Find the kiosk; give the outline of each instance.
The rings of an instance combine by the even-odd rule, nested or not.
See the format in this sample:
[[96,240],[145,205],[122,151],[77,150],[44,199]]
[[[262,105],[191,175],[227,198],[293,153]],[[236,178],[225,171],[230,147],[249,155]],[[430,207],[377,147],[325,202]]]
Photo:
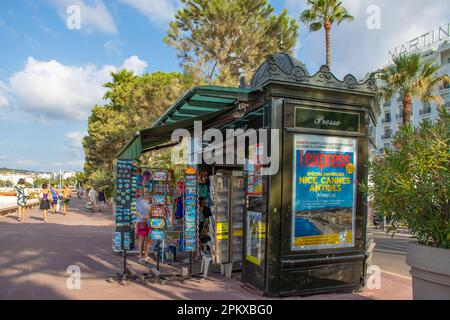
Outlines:
[[[266,148],[279,155],[279,167],[274,174],[263,174],[258,163],[249,166],[231,167],[230,170],[242,170],[245,182],[245,202],[242,219],[243,231],[242,248],[234,251],[241,252],[242,281],[267,296],[303,295],[316,293],[351,292],[359,289],[364,284],[367,257],[366,243],[367,206],[365,196],[358,188],[358,184],[367,181],[368,173],[364,164],[368,159],[371,136],[370,130],[379,112],[376,96],[376,81],[372,75],[363,82],[358,82],[354,76],[348,75],[340,82],[326,65],[312,76],[301,62],[285,54],[281,53],[269,56],[256,72],[250,84],[242,83],[240,88],[227,88],[206,86],[194,88],[163,114],[151,128],[142,130],[118,155],[118,159],[135,159],[144,152],[177,144],[169,139],[174,128],[193,130],[194,121],[203,121],[203,131],[209,128],[228,129],[277,129],[279,134],[271,137],[267,146],[250,142],[246,152],[267,153]],[[215,172],[215,166],[211,164],[211,172]]]

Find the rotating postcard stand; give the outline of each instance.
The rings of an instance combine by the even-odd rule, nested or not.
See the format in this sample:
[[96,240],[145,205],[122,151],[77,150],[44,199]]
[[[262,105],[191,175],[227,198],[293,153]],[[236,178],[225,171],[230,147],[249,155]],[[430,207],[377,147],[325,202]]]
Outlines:
[[150,195],[150,213],[149,226],[150,228],[149,241],[156,240],[155,248],[156,252],[156,269],[152,266],[149,267],[149,273],[144,273],[142,279],[143,281],[151,279],[155,280],[160,283],[180,276],[177,274],[160,274],[160,263],[164,261],[164,258],[160,255],[165,248],[165,245],[167,232],[168,216],[170,212],[169,207],[172,201],[169,191],[169,173],[167,170],[159,169],[145,169],[149,172],[152,172],[151,177],[144,183],[148,188]]
[[189,261],[189,272],[186,280],[190,278],[202,278],[197,274],[193,274],[192,269],[194,257],[194,252],[197,252],[198,240],[198,200],[197,179],[198,181],[197,169],[193,167],[188,167],[185,172],[185,176],[184,215],[183,238],[185,251],[190,252]]

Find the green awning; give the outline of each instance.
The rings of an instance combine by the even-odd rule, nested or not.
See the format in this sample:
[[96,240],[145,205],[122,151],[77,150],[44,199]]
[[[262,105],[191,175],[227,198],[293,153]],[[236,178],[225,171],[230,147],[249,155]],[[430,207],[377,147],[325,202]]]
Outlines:
[[188,92],[176,103],[171,107],[155,122],[154,126],[165,124],[171,124],[197,116],[215,112],[221,109],[236,105],[236,103],[250,100],[249,95],[257,90],[253,89],[221,87],[217,86],[199,86],[193,88]]
[[[193,129],[195,121],[207,122],[215,118],[217,118],[233,109],[235,107],[229,107],[214,111],[202,115],[168,124],[147,128],[139,131],[139,133],[117,154],[117,159],[124,159],[133,160],[139,158],[141,154],[154,150],[166,145],[170,147],[172,132],[177,129],[185,129],[189,130]],[[177,144],[174,141],[173,144]]]
[[118,156],[117,159],[125,159],[123,160],[130,159],[137,159],[142,153],[142,140],[140,135],[136,136],[136,137],[129,141],[127,145],[120,151]]
[[258,90],[255,89],[233,88],[214,86],[199,86],[193,88],[171,107],[156,121],[152,127],[140,131],[117,155],[117,159],[137,159],[143,153],[166,146],[170,146],[172,133],[176,128],[192,129],[194,125],[194,121],[208,121],[218,117],[231,110],[240,102],[247,102],[251,100],[250,95]]

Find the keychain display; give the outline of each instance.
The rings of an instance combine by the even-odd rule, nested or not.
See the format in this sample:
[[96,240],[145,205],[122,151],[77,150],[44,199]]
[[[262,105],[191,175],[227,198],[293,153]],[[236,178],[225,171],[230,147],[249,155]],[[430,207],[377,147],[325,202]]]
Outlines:
[[137,168],[132,160],[117,160],[116,183],[116,200],[115,221],[114,244],[114,250],[130,250],[134,249],[134,224],[135,220],[134,213],[136,209],[136,203],[135,192],[134,192],[139,174],[137,174]]
[[197,228],[198,230],[197,221],[197,179],[198,179],[195,168],[187,168],[184,185],[185,190],[184,203],[184,227],[183,234],[185,250],[189,252],[193,252],[197,250]]

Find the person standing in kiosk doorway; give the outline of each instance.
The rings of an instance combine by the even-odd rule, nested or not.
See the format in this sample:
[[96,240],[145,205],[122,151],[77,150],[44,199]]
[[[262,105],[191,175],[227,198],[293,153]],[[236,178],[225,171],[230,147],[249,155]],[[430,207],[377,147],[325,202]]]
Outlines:
[[[206,206],[205,199],[206,198],[200,197],[199,200],[198,221],[198,239],[201,239],[207,236],[208,228],[207,220],[209,222],[209,218],[212,214],[210,208]],[[198,246],[197,254],[197,258],[200,258],[201,254],[200,253],[201,248],[202,247]]]
[[64,186],[63,193],[63,201],[62,199],[63,205],[63,214],[65,215],[67,214],[70,201],[71,195],[71,190],[67,184]]
[[42,187],[42,191],[41,191],[39,196],[40,202],[40,208],[43,212],[43,220],[48,223],[48,211],[50,208],[50,202],[52,202],[53,201],[51,192],[48,188],[47,184],[43,184]]
[[27,202],[28,191],[25,185],[25,180],[22,178],[20,178],[15,188],[17,200],[18,212],[19,215],[18,220],[19,222],[23,222],[25,214],[25,210]]
[[51,206],[52,208],[52,214],[56,214],[57,210],[58,198],[58,190],[56,189],[54,184],[51,184],[50,190],[52,198]]

